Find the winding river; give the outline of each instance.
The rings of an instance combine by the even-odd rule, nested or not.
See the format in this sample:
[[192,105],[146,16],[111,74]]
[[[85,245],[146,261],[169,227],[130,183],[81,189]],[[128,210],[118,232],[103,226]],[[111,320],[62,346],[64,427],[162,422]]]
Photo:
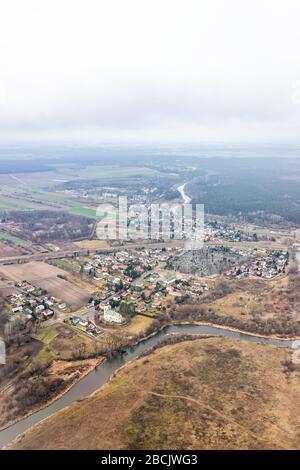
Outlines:
[[136,358],[147,349],[154,346],[167,334],[173,333],[224,336],[260,344],[270,344],[285,347],[291,347],[292,341],[288,340],[272,338],[265,338],[235,331],[228,330],[220,327],[201,325],[179,325],[177,326],[169,326],[159,332],[155,335],[126,350],[123,354],[115,357],[104,362],[74,385],[68,392],[48,406],[38,411],[3,430],[0,433],[0,448],[4,446],[32,426],[75,401],[79,399],[87,396],[98,389],[107,382],[109,378],[115,371],[128,362]]
[[185,187],[187,183],[185,183],[177,187],[177,189],[181,195],[182,198],[184,203],[187,204],[191,202],[191,198],[187,195],[185,191]]

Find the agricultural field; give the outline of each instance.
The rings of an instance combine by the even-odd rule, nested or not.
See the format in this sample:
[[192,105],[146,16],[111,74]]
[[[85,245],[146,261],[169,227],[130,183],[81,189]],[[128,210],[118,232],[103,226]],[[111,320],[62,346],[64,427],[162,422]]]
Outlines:
[[29,189],[23,187],[19,188],[14,187],[7,191],[1,188],[0,197],[0,210],[4,211],[28,209],[33,210],[46,209],[50,210],[54,208],[66,209],[77,203],[74,201],[70,201],[62,195],[55,193],[44,192],[40,190],[35,192]]
[[20,282],[25,280],[29,282],[35,281],[37,279],[46,279],[54,277],[58,275],[66,276],[68,274],[61,269],[55,267],[43,262],[32,261],[32,262],[27,263],[2,266],[0,268],[1,273],[16,282]]
[[[4,282],[0,281],[0,296],[1,300],[6,297],[10,295],[15,294],[18,292],[16,288],[12,285],[6,282]],[[2,311],[1,313],[0,311],[0,317],[1,315]],[[0,304],[1,306],[1,302],[0,300]]]
[[142,177],[148,177],[159,176],[162,174],[160,172],[154,169],[145,167],[125,167],[103,166],[94,165],[92,166],[87,166],[82,169],[74,169],[64,168],[64,175],[69,174],[72,178],[97,179],[101,181],[105,184],[108,182],[116,181],[124,179],[127,180],[131,178]]
[[29,247],[31,244],[31,242],[27,240],[25,240],[21,238],[10,234],[5,232],[0,232],[0,240],[6,240],[12,243],[17,246],[24,248]]
[[74,242],[75,245],[81,248],[86,249],[98,249],[109,248],[109,245],[107,241],[105,240],[99,240],[101,239],[97,240],[83,240],[78,242]]
[[70,214],[79,215],[89,217],[96,217],[96,209],[91,208],[87,207],[72,207],[69,211]]
[[72,261],[65,259],[53,259],[55,260],[51,260],[51,264],[57,267],[75,274],[78,274],[80,271],[80,264],[76,262],[73,259]]
[[116,373],[112,380],[91,396],[80,402],[76,402],[27,431],[11,448],[18,449],[169,449],[299,449],[298,411],[300,404],[300,371],[287,368],[291,355],[291,351],[276,346],[262,345],[225,338],[211,337],[184,341],[158,348],[153,352],[130,363]]
[[74,311],[86,304],[90,297],[90,293],[82,288],[73,283],[68,280],[69,273],[55,266],[50,265],[46,263],[33,261],[25,264],[2,266],[0,268],[0,273],[7,278],[16,282],[20,282],[25,280],[32,283],[32,284],[45,290],[51,295],[60,300],[68,304]]
[[89,298],[90,298],[90,294],[74,284],[70,282],[60,278],[54,277],[55,278],[47,279],[35,280],[34,283],[36,286],[41,288],[45,290],[50,294],[58,299],[62,300],[70,306],[73,311],[75,311],[87,303]]
[[30,172],[26,173],[10,174],[0,174],[0,187],[5,186],[9,184],[9,188],[16,187],[25,190],[31,191],[33,189],[44,189],[53,187],[58,184],[65,182],[69,180],[74,179],[71,175],[67,175],[62,172],[53,170],[54,171]]
[[17,246],[11,246],[11,244],[6,243],[2,241],[0,241],[0,257],[4,257],[15,256],[19,254],[20,252],[20,251]]
[[38,204],[32,203],[21,198],[17,197],[4,197],[0,194],[0,210],[3,211],[17,210],[26,209],[37,209],[41,206]]

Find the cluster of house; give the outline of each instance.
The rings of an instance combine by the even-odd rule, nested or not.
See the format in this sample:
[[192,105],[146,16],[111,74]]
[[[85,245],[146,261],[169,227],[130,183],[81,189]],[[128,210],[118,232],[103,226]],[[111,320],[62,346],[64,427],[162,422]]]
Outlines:
[[54,312],[53,308],[56,300],[53,296],[43,295],[44,294],[43,290],[33,286],[25,281],[16,285],[16,290],[7,300],[11,307],[12,313],[21,315],[19,316],[25,320],[47,320],[53,316]]
[[100,254],[88,259],[81,269],[84,274],[91,277],[100,292],[99,298],[105,300],[111,293],[129,289],[134,280],[156,268],[159,263],[167,262],[168,256],[165,249],[146,249],[129,252],[125,250],[117,253],[104,255]]
[[95,255],[92,259],[88,259],[85,265],[82,266],[82,272],[86,275],[91,277],[96,284],[101,293],[100,298],[104,299],[112,292],[117,292],[123,289],[129,288],[133,280],[155,267],[156,261],[150,258],[134,252],[123,251],[113,254],[102,255],[104,254]]
[[98,336],[103,333],[101,329],[92,321],[85,318],[83,318],[76,316],[71,316],[70,319],[72,325],[75,326],[79,326],[85,330],[88,333],[94,336]]
[[122,187],[118,187],[104,186],[105,187],[98,188],[92,187],[89,189],[79,187],[75,189],[64,189],[62,192],[66,194],[68,197],[85,199],[90,201],[94,201],[101,202],[108,201],[112,203],[117,203],[117,198],[120,196],[126,196],[129,203],[145,203],[149,202],[149,194],[155,192],[156,188],[152,188],[150,189],[146,187],[140,188],[131,188],[130,196],[128,194],[128,190]]
[[[230,277],[241,277],[245,276],[252,275],[268,279],[271,279],[281,273],[284,273],[287,265],[289,256],[288,252],[280,250],[275,250],[267,252],[263,252],[262,250],[256,250],[251,253],[252,256],[248,257],[246,261],[238,266],[236,266],[226,273]],[[249,253],[245,252],[245,256],[249,256]]]
[[205,233],[204,240],[205,242],[218,240],[223,241],[237,242],[246,241],[257,241],[258,238],[256,233],[249,233],[242,230],[236,229],[232,224],[222,223],[215,221],[205,223],[204,232]]
[[114,323],[119,324],[126,321],[135,314],[144,314],[155,317],[160,310],[164,310],[169,303],[173,301],[179,303],[189,298],[193,299],[202,294],[207,289],[207,285],[187,275],[178,274],[171,276],[164,268],[168,260],[183,249],[179,247],[173,248],[162,247],[164,248],[149,249],[145,248],[140,250],[130,251],[123,250],[114,254],[100,254],[87,258],[81,270],[85,275],[89,276],[97,287],[97,294],[90,302],[89,307],[93,307],[98,313],[99,320],[105,323]]
[[195,299],[209,288],[206,284],[186,275],[182,275],[170,276],[168,272],[161,270],[159,271],[150,273],[144,277],[136,279],[129,288],[125,288],[120,292],[99,303],[96,308],[100,311],[101,319],[106,323],[122,323],[135,314],[146,314],[144,315],[155,317],[159,311],[163,310],[172,302],[180,303],[188,299]]

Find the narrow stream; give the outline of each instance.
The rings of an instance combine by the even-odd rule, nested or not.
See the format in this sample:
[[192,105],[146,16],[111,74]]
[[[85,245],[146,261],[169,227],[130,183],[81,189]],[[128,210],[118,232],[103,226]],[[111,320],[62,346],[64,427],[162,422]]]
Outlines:
[[186,204],[191,202],[191,198],[185,193],[185,187],[187,183],[186,183],[182,184],[183,185],[177,187],[178,192],[180,193],[184,203]]
[[221,336],[231,337],[240,340],[244,340],[260,344],[270,344],[285,347],[291,347],[292,341],[288,340],[271,338],[263,338],[243,333],[227,330],[220,327],[216,327],[201,325],[180,325],[176,326],[170,326],[161,331],[154,336],[129,349],[123,354],[106,361],[87,375],[72,387],[67,393],[47,407],[33,414],[0,432],[0,448],[12,441],[16,437],[35,424],[77,400],[87,396],[101,387],[117,369],[138,356],[146,350],[157,344],[166,334],[175,333],[210,334]]

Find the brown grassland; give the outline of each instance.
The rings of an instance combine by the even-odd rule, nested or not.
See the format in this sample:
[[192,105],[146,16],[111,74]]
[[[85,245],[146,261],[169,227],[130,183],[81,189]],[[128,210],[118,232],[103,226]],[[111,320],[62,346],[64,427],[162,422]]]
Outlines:
[[291,351],[287,349],[239,341],[228,338],[203,338],[165,346],[128,364],[116,373],[109,383],[88,398],[75,403],[32,428],[9,447],[16,449],[212,449],[300,449],[299,415],[300,397],[300,371],[290,365]]
[[109,245],[106,240],[103,240],[97,239],[95,240],[83,240],[78,242],[74,242],[75,245],[81,248],[88,249],[99,249],[108,248],[109,246]]
[[[222,297],[207,303],[206,306],[222,316],[232,316],[238,319],[248,320],[254,317],[264,319],[281,318],[288,315],[296,322],[300,321],[299,298],[296,288],[300,276],[290,274],[288,275],[279,277],[272,280],[266,280],[251,278],[228,281],[229,292]],[[217,283],[216,288],[220,288]]]

